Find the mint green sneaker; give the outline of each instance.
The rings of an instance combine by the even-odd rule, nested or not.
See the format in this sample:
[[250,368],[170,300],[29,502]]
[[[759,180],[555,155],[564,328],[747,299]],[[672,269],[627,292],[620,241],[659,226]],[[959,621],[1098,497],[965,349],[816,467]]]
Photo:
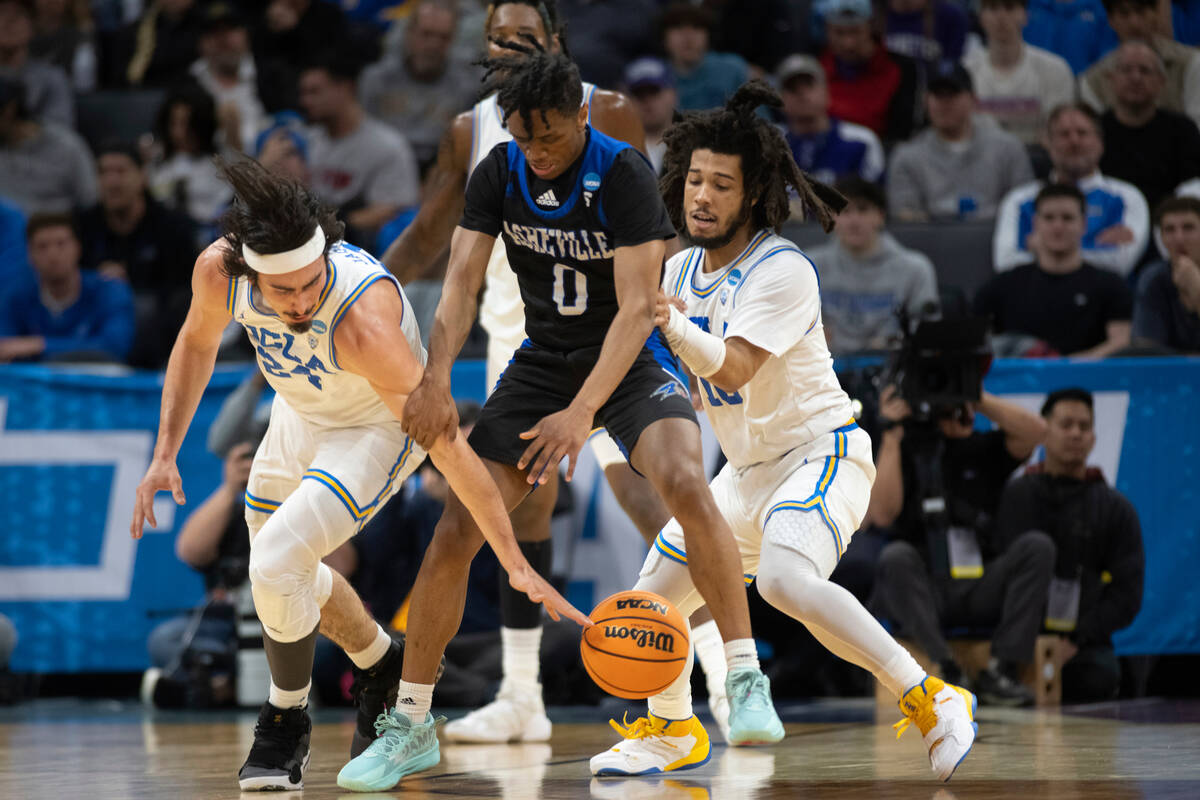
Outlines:
[[737,669],[729,672],[725,683],[729,706],[729,726],[728,743],[733,746],[774,743],[784,739],[784,728],[774,708],[771,696],[769,679],[758,669]]
[[436,728],[437,724],[444,721],[443,717],[434,718],[427,712],[425,723],[415,724],[394,708],[379,715],[374,724],[379,736],[359,755],[346,764],[337,776],[337,784],[344,789],[363,792],[385,791],[394,787],[402,777],[433,767],[441,760]]

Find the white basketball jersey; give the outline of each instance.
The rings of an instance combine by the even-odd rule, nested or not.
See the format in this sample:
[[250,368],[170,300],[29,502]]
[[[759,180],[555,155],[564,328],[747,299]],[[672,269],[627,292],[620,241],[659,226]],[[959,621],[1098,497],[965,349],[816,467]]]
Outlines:
[[687,305],[686,315],[702,328],[726,339],[740,337],[772,354],[752,379],[736,393],[727,393],[704,379],[699,380],[706,413],[728,461],[737,468],[768,461],[849,423],[853,415],[851,403],[835,376],[820,317],[819,279],[814,264],[791,242],[766,230],[755,235],[745,250],[729,264],[714,272],[704,272],[705,252],[700,248],[687,249],[668,260],[663,290],[683,299]]
[[[498,237],[486,273],[485,289],[479,311],[481,325],[492,338],[505,339],[512,342],[512,350],[516,349],[524,338],[524,309],[516,276],[508,264],[503,241]],[[511,135],[505,126],[497,101],[498,95],[494,93],[473,106],[472,143],[469,175],[497,144],[511,140]],[[592,84],[583,82],[583,104],[589,104],[596,87]]]
[[348,243],[340,242],[330,248],[325,283],[307,333],[295,333],[266,305],[247,276],[230,281],[227,306],[237,321],[245,328],[256,353],[259,365],[272,388],[303,420],[327,427],[349,427],[393,421],[395,417],[365,378],[343,370],[338,363],[333,334],[351,306],[371,284],[381,280],[389,281],[400,294],[403,307],[401,328],[409,346],[423,365],[426,359],[415,315],[396,278],[371,255]]

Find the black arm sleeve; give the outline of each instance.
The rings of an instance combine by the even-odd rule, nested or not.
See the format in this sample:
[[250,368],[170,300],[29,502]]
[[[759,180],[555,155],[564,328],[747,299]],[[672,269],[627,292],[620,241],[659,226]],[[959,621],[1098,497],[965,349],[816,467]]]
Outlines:
[[636,246],[649,241],[672,238],[676,234],[658,189],[657,179],[650,165],[640,153],[631,147],[621,151],[616,157],[605,179],[601,200],[608,226],[612,233],[613,247]]
[[1080,646],[1095,642],[1108,642],[1113,633],[1130,625],[1141,608],[1144,579],[1144,556],[1140,525],[1136,511],[1126,498],[1113,491],[1109,505],[1110,513],[1106,515],[1110,522],[1110,545],[1106,566],[1112,581],[1103,585],[1098,603],[1090,609],[1083,609],[1073,638]]
[[504,192],[507,181],[507,142],[496,146],[478,165],[471,174],[466,188],[464,213],[460,223],[461,227],[495,237],[500,235],[502,224]]

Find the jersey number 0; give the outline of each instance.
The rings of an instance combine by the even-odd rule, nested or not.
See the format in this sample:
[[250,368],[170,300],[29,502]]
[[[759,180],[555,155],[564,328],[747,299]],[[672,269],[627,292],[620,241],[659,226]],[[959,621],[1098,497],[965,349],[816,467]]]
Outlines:
[[566,316],[576,316],[584,313],[587,306],[587,283],[585,274],[557,262],[554,266],[554,285],[553,294],[554,300],[560,314]]

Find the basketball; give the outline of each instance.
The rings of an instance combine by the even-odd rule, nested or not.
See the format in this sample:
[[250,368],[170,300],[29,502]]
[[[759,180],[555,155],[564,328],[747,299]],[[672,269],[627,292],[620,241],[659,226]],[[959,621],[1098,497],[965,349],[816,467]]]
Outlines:
[[680,675],[685,665],[690,644],[686,621],[677,609],[663,597],[650,592],[630,590],[612,595],[597,605],[590,616],[596,625],[585,629],[581,642],[582,661],[589,675],[598,686],[610,694],[627,699],[642,699],[663,691]]

